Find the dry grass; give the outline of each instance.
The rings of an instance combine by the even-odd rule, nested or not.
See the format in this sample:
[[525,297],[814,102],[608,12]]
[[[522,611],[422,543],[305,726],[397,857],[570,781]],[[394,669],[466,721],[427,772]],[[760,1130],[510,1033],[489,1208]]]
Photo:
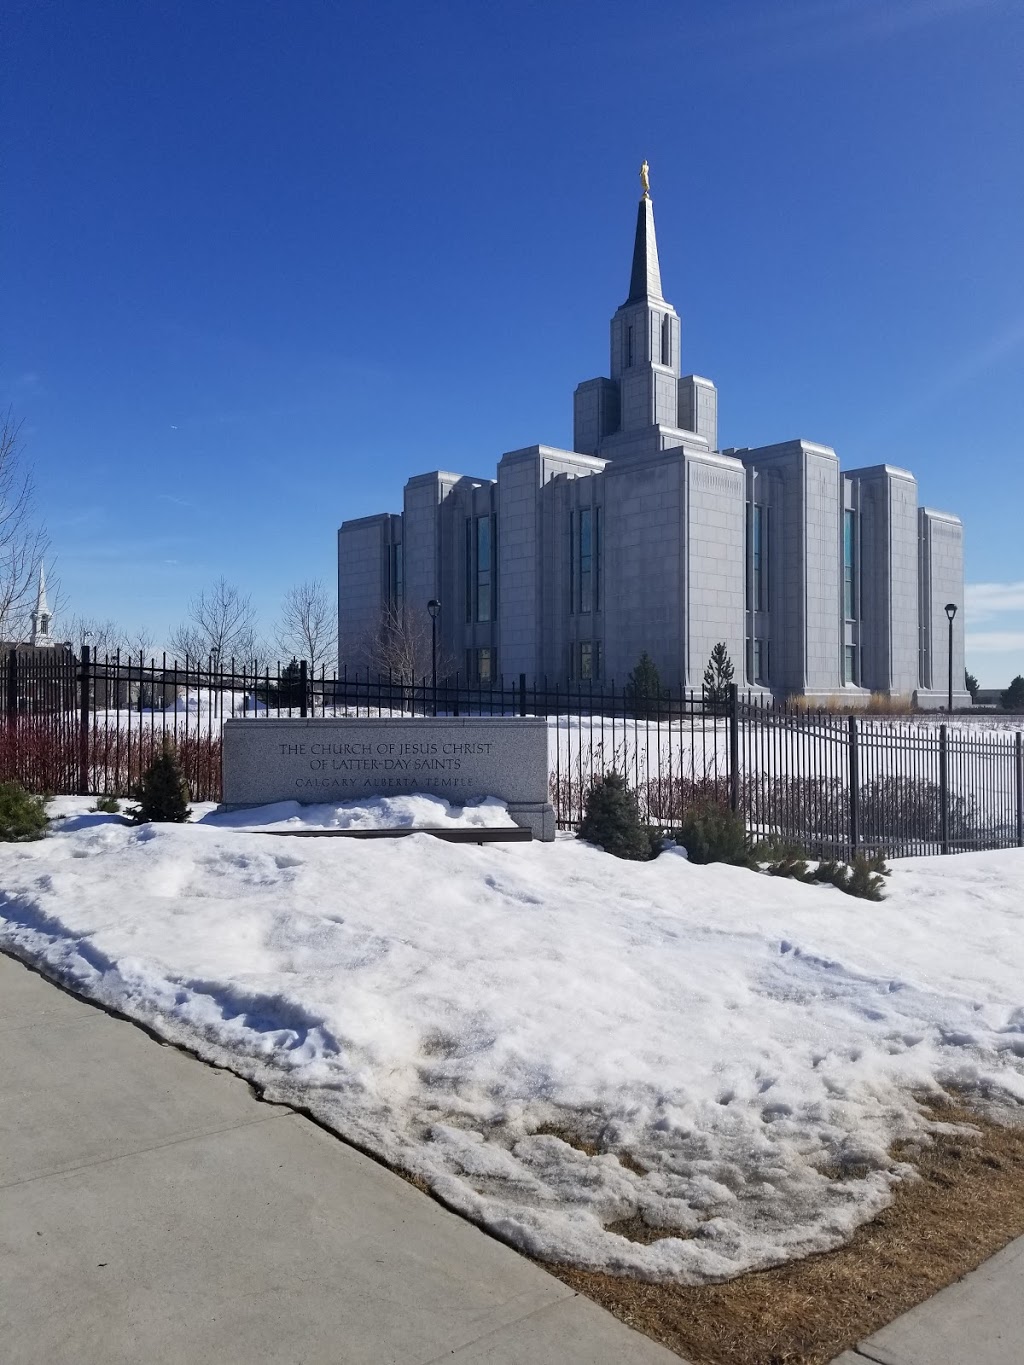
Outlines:
[[848,715],[854,713],[878,715],[911,716],[919,714],[910,695],[871,692],[866,698],[862,695],[851,697],[833,694],[823,701],[795,694],[786,698],[786,706],[792,712],[810,714],[825,712],[837,715]]
[[[970,1136],[939,1134],[931,1147],[894,1154],[914,1163],[923,1178],[896,1186],[894,1203],[838,1250],[717,1285],[690,1287],[651,1284],[562,1266],[545,1266],[573,1288],[591,1297],[629,1324],[685,1356],[694,1365],[822,1365],[973,1268],[1024,1231],[1024,1126],[1004,1126],[950,1103],[933,1111],[934,1118],[946,1123],[972,1125],[978,1132]],[[657,1239],[657,1230],[635,1229],[638,1240]]]

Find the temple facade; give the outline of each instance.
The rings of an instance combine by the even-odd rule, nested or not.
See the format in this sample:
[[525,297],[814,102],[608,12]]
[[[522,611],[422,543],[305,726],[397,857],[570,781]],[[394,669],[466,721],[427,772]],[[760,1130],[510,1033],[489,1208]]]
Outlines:
[[945,705],[950,656],[947,604],[957,605],[951,638],[955,706],[971,703],[964,689],[963,532],[959,518],[920,505],[915,475],[886,462],[844,472],[832,447],[801,439],[761,447],[718,449],[717,387],[699,374],[683,374],[680,318],[663,294],[652,202],[645,188],[638,210],[628,296],[611,319],[609,375],[582,382],[575,391],[573,451],[538,445],[503,454],[494,479],[437,471],[415,476],[405,485],[402,511],[345,521],[338,533],[339,663],[342,670],[386,670],[407,660],[429,673],[432,602],[440,673],[476,684],[526,675],[531,682],[623,683],[646,650],[668,687],[699,687],[713,645],[725,641],[742,689],[788,697],[865,699],[872,692],[914,697],[924,707]]

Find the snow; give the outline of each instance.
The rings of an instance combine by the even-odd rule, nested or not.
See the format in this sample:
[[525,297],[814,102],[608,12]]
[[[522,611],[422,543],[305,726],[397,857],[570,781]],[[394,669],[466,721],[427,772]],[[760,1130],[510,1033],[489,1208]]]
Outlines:
[[[930,1124],[916,1097],[952,1086],[1015,1106],[1024,1102],[1024,850],[897,862],[882,904],[724,866],[696,867],[671,850],[649,865],[621,862],[566,835],[552,844],[451,845],[420,834],[392,841],[271,839],[232,824],[240,814],[266,828],[421,820],[443,823],[434,798],[401,798],[356,809],[273,807],[219,817],[201,806],[189,825],[129,827],[120,817],[87,813],[87,799],[59,798],[53,836],[40,844],[0,845],[0,944],[69,985],[264,1086],[269,1098],[303,1106],[343,1136],[425,1180],[445,1202],[521,1248],[543,1257],[651,1278],[703,1283],[837,1245],[888,1202],[913,1167],[890,1156],[894,1141],[926,1141]],[[646,1246],[613,1230],[635,1214],[663,1233]],[[501,819],[496,802],[452,819]]]
[[[194,802],[190,808],[190,822],[218,828],[266,832],[326,829],[354,829],[416,828],[423,829],[516,827],[504,801],[490,797],[458,807],[437,796],[425,794],[404,794],[391,797],[376,797],[348,803],[304,804],[294,801],[284,801],[260,807],[221,811],[216,802]],[[92,802],[80,797],[59,796],[51,799],[46,809],[52,819],[67,820],[61,831],[95,826],[107,819],[91,809]],[[124,813],[133,808],[131,799],[120,802]]]

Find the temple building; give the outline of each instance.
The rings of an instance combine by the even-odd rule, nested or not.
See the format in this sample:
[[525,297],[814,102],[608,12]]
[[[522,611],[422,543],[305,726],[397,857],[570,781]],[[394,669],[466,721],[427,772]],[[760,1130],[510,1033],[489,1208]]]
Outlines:
[[886,462],[844,472],[832,447],[800,438],[763,447],[718,449],[718,391],[709,378],[684,373],[680,317],[663,295],[653,210],[644,165],[627,299],[611,318],[609,376],[586,380],[575,389],[573,451],[538,445],[503,454],[494,479],[437,471],[417,475],[405,484],[402,510],[343,522],[338,534],[339,665],[348,671],[387,668],[397,640],[429,670],[417,641],[430,640],[429,602],[436,614],[439,672],[474,684],[526,677],[549,684],[624,682],[645,650],[672,689],[698,687],[715,642],[725,641],[743,691],[858,701],[872,692],[914,697],[924,707],[945,705],[950,654],[946,604],[957,605],[952,632],[954,705],[965,705],[963,641],[963,534],[958,517],[920,506],[914,474]]

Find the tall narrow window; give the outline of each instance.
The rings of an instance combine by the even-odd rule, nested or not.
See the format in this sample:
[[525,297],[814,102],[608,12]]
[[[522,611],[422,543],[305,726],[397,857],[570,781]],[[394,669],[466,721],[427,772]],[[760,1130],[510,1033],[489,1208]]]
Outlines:
[[594,523],[593,535],[594,539],[594,611],[602,611],[603,574],[602,559],[602,509],[599,505],[593,509]]
[[496,513],[492,513],[490,518],[491,532],[491,620],[498,620],[499,571],[498,517]]
[[671,366],[671,328],[669,315],[663,315],[661,326],[661,362],[663,366]]
[[856,685],[858,681],[858,670],[857,647],[853,645],[846,645],[844,649],[844,683]]
[[589,614],[593,609],[593,511],[589,508],[581,508],[578,513],[579,529],[579,544],[578,567],[579,594],[578,609],[581,614]]
[[849,509],[844,512],[843,564],[844,606],[844,615],[847,620],[856,619],[858,606],[857,579],[857,536],[856,513]]
[[404,563],[403,544],[399,542],[390,546],[390,559],[389,570],[391,607],[396,614],[401,612],[404,596]]
[[573,510],[569,513],[569,535],[570,541],[569,564],[569,607],[570,615],[575,614],[576,606],[576,514]]
[[473,532],[474,525],[472,517],[467,517],[465,521],[465,548],[464,561],[465,583],[465,618],[467,623],[472,622],[473,618],[474,564],[474,555]]
[[763,684],[768,683],[768,642],[761,638],[754,638],[753,643],[752,674],[754,683]]
[[484,647],[477,650],[477,667],[478,681],[482,684],[490,684],[494,679],[494,651],[488,647]]
[[601,648],[600,641],[576,641],[570,645],[570,679],[579,682],[590,682],[599,681],[601,674]]
[[764,611],[768,609],[767,546],[766,525],[767,521],[766,508],[761,504],[748,504],[749,530],[749,550],[751,565],[751,608],[756,611]]
[[476,621],[486,622],[492,620],[492,587],[493,581],[491,519],[490,515],[476,517]]
[[633,328],[630,324],[626,329],[626,368],[632,367],[633,363],[634,348],[633,345]]

